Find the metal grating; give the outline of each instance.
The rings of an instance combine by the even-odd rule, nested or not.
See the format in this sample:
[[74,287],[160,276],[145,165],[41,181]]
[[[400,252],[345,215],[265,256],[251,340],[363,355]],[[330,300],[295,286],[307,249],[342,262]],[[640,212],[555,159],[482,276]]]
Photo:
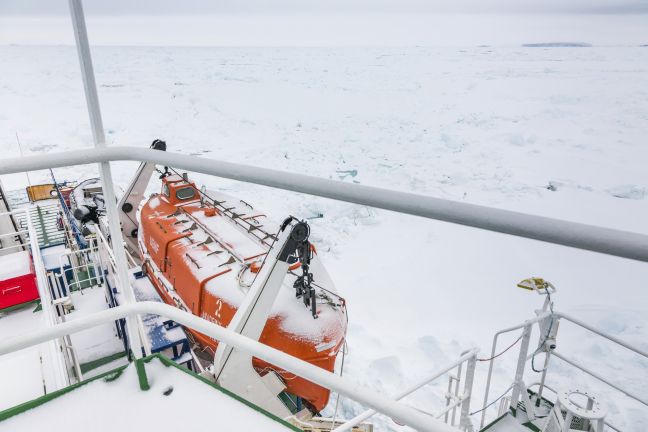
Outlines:
[[[65,243],[65,235],[64,231],[58,229],[57,222],[57,218],[59,210],[59,205],[55,202],[34,205],[28,209],[37,235],[38,243],[41,248],[59,245]],[[22,229],[27,229],[26,213],[18,213],[16,216],[17,221]]]

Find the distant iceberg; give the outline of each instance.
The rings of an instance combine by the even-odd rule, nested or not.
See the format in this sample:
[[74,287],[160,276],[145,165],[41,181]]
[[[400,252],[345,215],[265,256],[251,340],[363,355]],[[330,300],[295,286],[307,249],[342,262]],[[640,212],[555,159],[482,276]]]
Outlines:
[[578,42],[546,42],[542,43],[528,43],[521,45],[524,47],[591,47],[592,45],[588,43]]

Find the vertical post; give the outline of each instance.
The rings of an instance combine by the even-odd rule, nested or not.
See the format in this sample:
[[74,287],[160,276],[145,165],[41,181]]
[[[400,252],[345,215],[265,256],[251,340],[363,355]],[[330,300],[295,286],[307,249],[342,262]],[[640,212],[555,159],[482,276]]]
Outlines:
[[541,379],[537,396],[536,406],[540,406],[541,401],[544,388],[545,384],[548,367],[551,354],[551,350],[547,350],[545,353],[545,359]]
[[[539,322],[539,326],[542,332],[545,331],[542,323],[548,321],[549,333],[547,338],[544,342],[545,358],[544,365],[537,397],[537,406],[540,406],[540,402],[542,398],[543,392],[545,385],[546,377],[551,356],[552,353],[556,346],[557,332],[560,324],[559,317],[554,316],[553,309],[551,315]],[[548,296],[546,302],[550,299]]]
[[91,244],[94,244],[91,261],[92,261],[94,267],[95,275],[97,281],[97,285],[102,286],[104,282],[103,279],[103,273],[101,269],[103,267],[101,264],[101,257],[98,248],[98,240],[96,236],[91,242]]
[[[495,357],[495,350],[496,350],[499,333],[496,333],[493,339],[492,348],[489,364],[489,368],[487,376],[486,388],[485,390],[483,406],[486,406],[488,403],[488,399],[493,370]],[[487,409],[483,409],[480,422],[480,430],[484,427],[485,418]]]
[[[451,400],[451,392],[453,379],[452,374],[449,374],[447,392],[445,397],[446,401],[446,406],[447,408],[450,404]],[[446,410],[445,413],[444,418],[444,422],[448,424],[450,410]]]
[[150,385],[148,379],[145,367],[144,359],[139,358],[134,361],[138,377],[139,385],[141,390],[146,391],[150,389]]
[[527,358],[531,332],[531,324],[527,324],[524,328],[522,338],[519,356],[513,387],[511,399],[511,406],[516,407],[520,396],[521,386],[522,386],[525,367]]
[[470,432],[472,431],[472,424],[470,420],[470,408],[473,384],[476,365],[476,352],[473,352],[473,354],[467,361],[465,381],[463,395],[463,399],[461,404],[460,421],[459,425],[462,430]]
[[[457,367],[457,375],[455,385],[454,396],[455,396],[454,400],[456,401],[460,397],[459,395],[461,380],[462,371],[463,363],[460,363]],[[456,416],[457,406],[455,405],[452,409],[451,421],[451,425],[454,426],[455,424],[455,420]]]
[[95,147],[101,147],[105,146],[105,137],[94,73],[87,33],[84,14],[81,0],[69,0],[69,4],[76,44],[82,75],[87,106],[90,118],[90,120]]
[[[81,0],[69,0],[70,10],[83,81],[85,94],[90,120],[95,148],[106,147],[105,137],[93,68],[83,10]],[[126,303],[135,302],[135,297],[129,282],[127,262],[123,242],[110,164],[109,162],[99,163],[99,169],[105,200],[110,236],[112,240],[112,244],[116,267],[117,286],[123,291]],[[138,360],[142,355],[142,350],[138,332],[138,317],[130,316],[126,318],[129,345],[133,356]]]

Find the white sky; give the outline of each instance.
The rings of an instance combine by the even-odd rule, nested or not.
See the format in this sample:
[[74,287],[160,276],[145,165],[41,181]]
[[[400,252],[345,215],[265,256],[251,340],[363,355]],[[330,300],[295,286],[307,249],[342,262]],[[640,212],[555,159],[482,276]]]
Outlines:
[[[425,13],[648,13],[648,0],[448,0],[135,0],[85,0],[84,4],[87,14],[129,15],[167,15],[215,13],[251,13],[255,14],[312,13],[378,12]],[[31,15],[67,14],[67,0],[0,0],[0,15],[26,14]]]
[[[228,0],[84,0],[91,45],[197,46],[431,46],[516,45],[541,42],[583,42],[595,45],[627,45],[648,44],[648,0]],[[0,0],[0,45],[74,45],[67,0]]]

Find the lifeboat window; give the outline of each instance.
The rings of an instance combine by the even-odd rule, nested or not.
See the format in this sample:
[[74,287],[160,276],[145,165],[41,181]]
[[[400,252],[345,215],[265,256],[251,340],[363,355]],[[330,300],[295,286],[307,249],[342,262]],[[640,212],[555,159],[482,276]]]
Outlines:
[[195,192],[193,187],[187,187],[179,189],[176,192],[176,198],[180,200],[185,200],[193,198],[195,196]]
[[169,197],[169,189],[167,184],[163,184],[162,191],[163,195],[166,195],[164,196]]

